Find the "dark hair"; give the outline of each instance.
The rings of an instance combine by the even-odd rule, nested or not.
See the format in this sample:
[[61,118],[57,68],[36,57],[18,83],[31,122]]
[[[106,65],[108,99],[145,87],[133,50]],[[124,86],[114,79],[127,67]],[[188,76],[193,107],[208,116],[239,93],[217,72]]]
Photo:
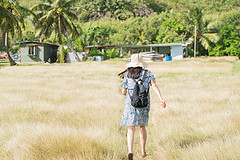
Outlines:
[[127,77],[130,78],[136,79],[139,78],[142,68],[143,67],[130,67],[128,68],[122,72],[117,75],[121,77],[119,78],[124,78],[124,74],[127,72],[128,72]]

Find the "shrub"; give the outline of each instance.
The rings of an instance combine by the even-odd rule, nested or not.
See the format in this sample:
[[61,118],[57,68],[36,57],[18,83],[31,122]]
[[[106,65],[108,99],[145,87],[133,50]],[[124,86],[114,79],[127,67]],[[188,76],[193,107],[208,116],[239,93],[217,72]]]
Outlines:
[[102,56],[104,57],[104,61],[105,60],[116,58],[120,58],[120,56],[117,49],[106,49],[104,53],[98,51],[97,48],[93,47],[88,54],[88,57],[98,56]]

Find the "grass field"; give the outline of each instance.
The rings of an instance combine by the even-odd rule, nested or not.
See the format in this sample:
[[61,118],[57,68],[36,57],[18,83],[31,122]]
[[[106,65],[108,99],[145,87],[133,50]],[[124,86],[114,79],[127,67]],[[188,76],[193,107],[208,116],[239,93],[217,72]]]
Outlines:
[[[124,69],[125,62],[104,62],[100,63],[90,62],[85,62],[77,64],[46,64],[27,66],[0,66],[0,159],[23,160],[69,159],[98,160],[123,160],[127,159],[126,127],[120,127],[120,123],[124,105],[124,97],[121,93],[120,84],[122,80],[115,75]],[[191,59],[182,61],[167,63],[150,63],[149,68],[155,76],[167,105],[166,109],[162,109],[155,93],[151,89],[151,108],[148,130],[147,151],[148,155],[145,160],[170,160],[174,159],[187,160],[236,160],[240,159],[240,62],[230,59]],[[135,160],[141,159],[138,129],[134,141],[134,154]]]

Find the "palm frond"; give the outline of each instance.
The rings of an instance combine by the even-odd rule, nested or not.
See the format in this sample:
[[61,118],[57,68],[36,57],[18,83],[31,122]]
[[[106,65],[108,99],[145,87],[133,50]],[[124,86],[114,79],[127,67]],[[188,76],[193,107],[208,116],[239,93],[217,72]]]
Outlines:
[[40,29],[36,30],[38,29],[35,30],[36,32],[35,36],[39,37],[41,34],[41,30]]
[[[0,6],[0,20],[1,20],[4,18],[11,19],[12,15],[11,17],[10,13],[7,9],[2,6]],[[0,21],[0,22],[1,22],[2,21]]]
[[52,3],[51,4],[52,8],[53,8],[57,6],[61,6],[60,3],[61,5],[61,1],[59,0],[57,0]]
[[22,23],[23,27],[24,28],[25,28],[24,21],[24,20],[20,12],[17,8],[18,7],[14,7],[12,11],[18,20],[18,21]]
[[51,5],[47,3],[43,3],[41,4],[37,4],[33,5],[30,9],[32,11],[46,11],[50,9],[51,7]]
[[202,37],[209,39],[211,42],[217,43],[219,39],[219,37],[217,33],[204,33],[203,35],[202,33]]
[[210,47],[210,40],[207,38],[203,36],[200,38],[200,41],[202,45],[205,49],[209,49]]
[[207,34],[203,34],[200,39],[201,44],[203,45],[205,49],[209,49],[210,47],[210,43],[212,42],[216,43],[219,39],[218,35],[215,33],[216,34],[212,33],[214,34],[210,33],[205,33]]
[[50,21],[52,17],[53,19],[54,14],[52,13],[56,10],[53,9],[49,11],[49,13],[48,11],[46,15],[42,16],[39,20],[40,23],[42,23],[42,25],[49,25],[49,21]]
[[47,3],[51,4],[53,2],[50,0],[39,0],[42,1],[43,3]]
[[64,24],[71,27],[69,27],[70,31],[71,32],[73,33],[71,34],[77,34],[78,36],[79,33],[76,28],[76,27],[68,16],[67,14],[63,13],[63,14],[65,18],[63,19],[68,23]]
[[[19,2],[15,0],[5,0],[5,2],[8,7],[6,8],[5,9],[9,11],[15,18],[18,23],[16,26],[18,29],[19,23],[21,24],[23,28],[25,28],[23,16],[22,15],[23,11],[27,12],[29,11],[25,8],[19,5],[21,4],[17,3]],[[4,9],[4,6],[3,7]],[[20,31],[21,33],[21,30]]]
[[71,0],[67,2],[62,6],[65,8],[69,8],[74,5],[77,1],[80,1],[78,0]]
[[21,36],[21,28],[19,24],[19,20],[18,17],[17,17],[11,12],[5,8],[1,6],[0,11],[1,15],[0,18],[1,28],[0,28],[3,33],[7,32],[11,33],[12,37],[13,35],[14,37],[15,31],[19,30],[19,36]]
[[66,10],[64,10],[65,14],[70,18],[72,19],[70,20],[77,20],[78,16],[77,18],[77,15],[70,11]]

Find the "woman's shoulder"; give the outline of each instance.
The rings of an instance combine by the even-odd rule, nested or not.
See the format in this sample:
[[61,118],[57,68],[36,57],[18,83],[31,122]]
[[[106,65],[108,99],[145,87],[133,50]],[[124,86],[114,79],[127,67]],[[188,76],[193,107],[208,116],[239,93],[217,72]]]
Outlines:
[[124,78],[128,78],[128,72],[127,70],[124,74]]

